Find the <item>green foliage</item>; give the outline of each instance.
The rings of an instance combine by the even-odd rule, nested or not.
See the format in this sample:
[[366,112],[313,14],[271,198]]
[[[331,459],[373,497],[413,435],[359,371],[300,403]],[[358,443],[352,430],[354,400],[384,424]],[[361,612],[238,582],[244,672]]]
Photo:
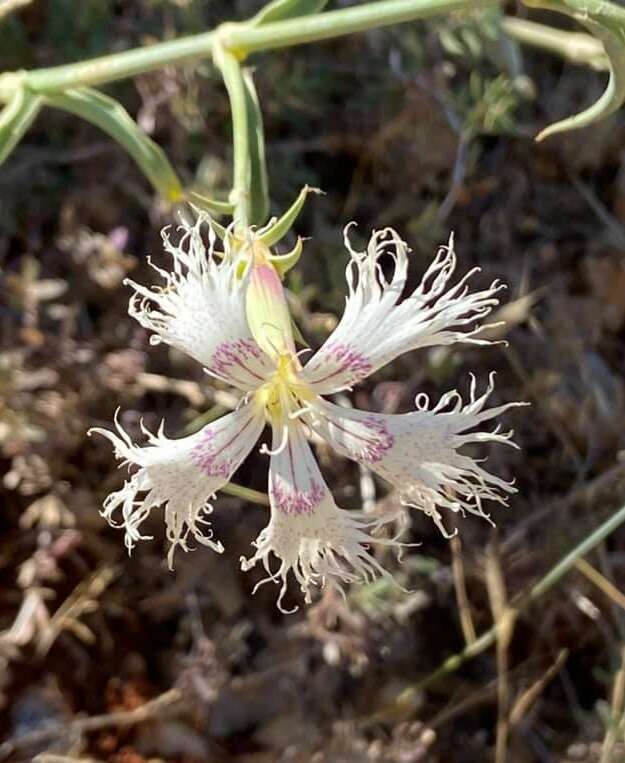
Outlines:
[[181,185],[163,150],[134,122],[126,110],[114,99],[92,88],[79,88],[66,91],[62,94],[50,95],[46,97],[46,103],[74,114],[97,126],[119,143],[132,157],[159,194],[165,199],[172,201],[179,200],[183,194]]
[[297,17],[316,13],[322,11],[328,3],[328,0],[271,0],[252,20],[253,25],[260,25],[268,23]]
[[484,77],[474,70],[470,75],[468,85],[464,94],[468,106],[466,114],[465,127],[469,134],[500,134],[511,133],[516,130],[516,124],[515,115],[522,99],[522,95],[516,82],[508,76],[503,74],[493,78]]
[[234,205],[228,202],[213,199],[197,192],[192,190],[186,194],[186,198],[196,206],[207,211],[211,214],[224,215],[232,215],[234,212]]
[[11,99],[0,114],[0,165],[4,161],[19,142],[36,117],[42,105],[42,97],[24,88],[17,89]]
[[500,30],[499,23],[501,14],[499,10],[478,12],[475,16],[463,17],[456,19],[451,19],[439,26],[439,38],[442,46],[447,53],[456,57],[479,59],[486,55],[485,47],[489,43],[497,43],[500,37]]
[[449,63],[451,73],[462,72],[461,84],[455,84],[447,94],[450,105],[457,116],[458,127],[467,139],[483,134],[502,134],[513,133],[517,131],[516,115],[523,99],[533,96],[532,82],[522,74],[522,63],[517,45],[502,32],[503,13],[499,8],[476,11],[472,13],[446,19],[438,24],[439,41],[444,51],[452,59]]
[[625,9],[604,0],[525,0],[527,6],[556,11],[570,16],[584,26],[603,42],[610,64],[610,76],[606,89],[600,99],[583,111],[548,127],[537,136],[538,141],[555,134],[585,127],[615,112],[625,101]]
[[403,559],[401,568],[396,572],[393,579],[379,578],[369,583],[361,585],[350,590],[349,600],[360,609],[372,617],[379,618],[393,616],[397,611],[397,607],[407,600],[410,594],[415,592],[410,590],[418,578],[432,578],[441,568],[440,562],[435,558],[419,554],[415,554]]
[[262,115],[252,75],[251,70],[244,70],[243,75],[245,90],[245,100],[247,112],[247,121],[250,167],[250,223],[259,225],[265,222],[269,212],[269,194],[265,155],[265,144]]
[[322,193],[319,189],[310,187],[306,185],[302,189],[293,203],[285,213],[271,225],[267,231],[260,236],[261,240],[269,247],[273,246],[279,242],[288,232],[292,227],[303,207],[309,193]]
[[499,8],[476,11],[472,13],[449,18],[440,23],[438,27],[440,43],[447,54],[454,58],[462,60],[472,66],[488,63],[498,72],[504,72],[514,79],[522,74],[522,61],[519,46],[503,32],[503,25],[507,18]]

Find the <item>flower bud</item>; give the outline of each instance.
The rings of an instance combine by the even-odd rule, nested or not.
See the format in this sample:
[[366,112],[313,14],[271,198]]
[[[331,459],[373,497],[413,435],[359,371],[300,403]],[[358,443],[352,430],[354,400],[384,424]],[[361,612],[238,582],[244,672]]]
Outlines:
[[269,251],[260,241],[254,241],[246,298],[246,315],[249,327],[253,337],[262,350],[270,357],[277,361],[285,355],[291,356],[295,355],[295,348],[290,315],[282,283],[274,267],[269,262]]

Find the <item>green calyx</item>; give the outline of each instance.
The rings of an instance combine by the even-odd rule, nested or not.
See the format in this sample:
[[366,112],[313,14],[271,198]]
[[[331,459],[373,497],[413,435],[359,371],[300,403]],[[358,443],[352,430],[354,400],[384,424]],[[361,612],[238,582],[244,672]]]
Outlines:
[[[207,214],[212,228],[218,237],[227,244],[226,249],[235,252],[254,244],[262,246],[264,250],[264,257],[275,269],[281,279],[297,264],[302,254],[304,239],[298,236],[295,246],[289,252],[282,254],[275,254],[269,250],[281,241],[292,228],[303,207],[309,193],[322,194],[320,189],[304,186],[291,206],[280,218],[273,218],[262,228],[257,229],[252,226],[243,230],[237,230],[230,226],[226,227],[214,219],[213,215],[233,215],[233,204],[212,199],[194,191],[187,192],[186,199],[194,208],[200,209]],[[242,258],[240,278],[247,268],[248,258]]]

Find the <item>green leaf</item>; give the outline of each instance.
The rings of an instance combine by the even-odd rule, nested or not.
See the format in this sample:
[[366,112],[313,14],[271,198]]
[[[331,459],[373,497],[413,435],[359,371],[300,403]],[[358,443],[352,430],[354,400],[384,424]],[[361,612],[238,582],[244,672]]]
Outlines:
[[256,26],[272,22],[313,14],[322,11],[327,4],[329,0],[272,0],[252,18],[251,24]]
[[0,166],[12,151],[32,124],[38,113],[43,103],[42,97],[24,88],[18,88],[0,114]]
[[68,90],[59,94],[46,95],[46,103],[74,114],[97,126],[119,143],[133,158],[158,193],[168,201],[181,201],[184,196],[180,181],[162,149],[141,129],[119,102],[94,89],[86,87]]
[[278,273],[281,279],[284,279],[286,273],[296,265],[300,258],[303,250],[303,239],[298,237],[295,247],[288,253],[281,255],[270,255],[269,260]]
[[186,194],[186,197],[188,201],[203,209],[204,209],[213,214],[226,215],[231,216],[234,212],[234,205],[228,202],[213,199],[190,189]]
[[261,225],[265,222],[269,212],[269,196],[265,152],[265,146],[262,115],[258,98],[250,69],[244,69],[243,74],[247,115],[247,123],[250,166],[250,224]]
[[536,137],[538,141],[555,134],[585,127],[615,112],[625,101],[625,9],[604,0],[525,0],[525,4],[532,7],[559,12],[571,17],[584,26],[595,36],[602,41],[609,60],[610,77],[604,93],[593,105],[581,112],[549,126]]
[[260,238],[265,245],[269,247],[274,245],[280,241],[289,231],[297,218],[302,208],[309,193],[324,194],[320,189],[306,185],[300,192],[297,198],[288,210],[278,219],[274,218],[266,228],[260,235]]

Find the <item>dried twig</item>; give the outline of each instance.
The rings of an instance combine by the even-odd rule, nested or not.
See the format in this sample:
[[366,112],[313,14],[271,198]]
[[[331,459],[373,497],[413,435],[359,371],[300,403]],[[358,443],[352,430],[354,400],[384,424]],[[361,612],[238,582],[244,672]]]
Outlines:
[[40,634],[37,643],[37,650],[40,656],[44,656],[62,631],[68,630],[86,643],[92,643],[95,637],[91,631],[80,619],[83,615],[91,613],[97,610],[99,606],[98,598],[111,583],[117,574],[116,568],[111,567],[103,567],[98,569],[87,579],[79,583],[67,598],[54,613],[50,619],[48,629]]
[[625,463],[619,462],[605,472],[577,487],[564,496],[556,498],[530,513],[526,519],[518,524],[510,534],[502,541],[501,551],[504,555],[514,548],[520,546],[525,542],[527,534],[538,525],[545,522],[547,518],[562,514],[567,510],[576,505],[591,505],[597,502],[612,498],[613,495],[621,494],[623,485],[625,481]]
[[458,535],[451,539],[452,563],[452,571],[461,627],[466,644],[470,644],[476,640],[476,633],[466,589],[466,584],[462,554],[462,544]]
[[486,560],[486,580],[493,621],[497,624],[496,641],[498,716],[497,721],[495,759],[495,763],[505,763],[509,728],[509,718],[510,692],[508,679],[509,663],[509,656],[508,652],[513,633],[517,614],[515,610],[508,606],[506,589],[497,544],[494,542],[488,545]]
[[18,751],[26,750],[53,740],[58,737],[70,734],[79,735],[112,727],[122,728],[129,727],[161,715],[165,711],[180,703],[182,699],[182,692],[175,688],[167,691],[137,708],[127,711],[121,711],[94,716],[87,718],[79,718],[67,723],[51,725],[47,727],[8,741],[0,745],[0,760],[4,760]]
[[610,581],[584,559],[578,559],[575,564],[576,568],[606,595],[610,599],[621,608],[625,609],[625,595]]
[[[559,582],[561,578],[573,569],[577,560],[587,554],[597,546],[617,528],[625,522],[625,505],[610,516],[581,542],[562,558],[536,583],[523,593],[512,600],[511,605],[515,614],[520,613],[545,594]],[[459,669],[463,664],[477,656],[496,643],[499,630],[509,628],[509,623],[503,618],[482,634],[471,644],[467,645],[463,650],[446,658],[438,668],[405,690],[390,704],[377,713],[375,719],[378,723],[385,717],[394,717],[398,708],[404,705],[443,677]]]
[[540,678],[521,694],[516,699],[510,713],[509,722],[511,728],[520,723],[527,714],[546,686],[560,670],[568,656],[568,650],[564,649],[559,652],[555,661]]
[[616,743],[618,739],[622,734],[625,723],[625,714],[624,710],[625,702],[625,646],[621,653],[621,663],[618,671],[615,676],[611,701],[611,721],[608,726],[603,742],[600,763],[614,763],[612,754]]

